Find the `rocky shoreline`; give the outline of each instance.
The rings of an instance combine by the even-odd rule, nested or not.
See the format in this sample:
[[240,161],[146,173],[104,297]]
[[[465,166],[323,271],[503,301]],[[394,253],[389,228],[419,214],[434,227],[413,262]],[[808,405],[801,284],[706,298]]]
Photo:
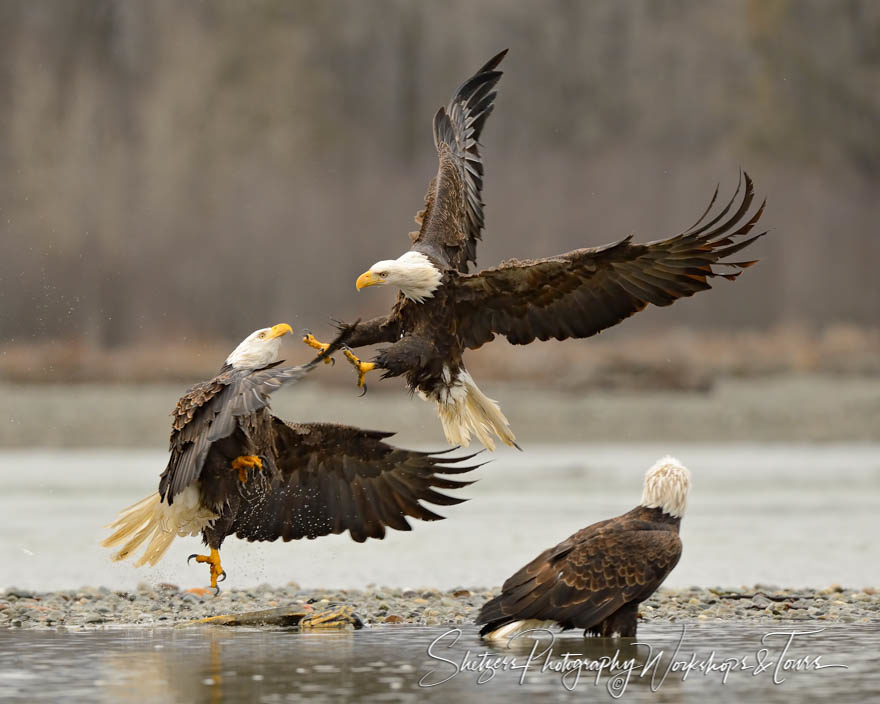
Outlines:
[[[484,602],[499,590],[460,588],[447,591],[394,589],[370,586],[365,590],[302,590],[295,584],[279,587],[263,585],[249,589],[229,589],[218,594],[198,595],[169,584],[151,585],[143,584],[133,591],[114,591],[102,586],[42,593],[12,587],[0,595],[0,629],[87,629],[111,627],[163,627],[178,626],[212,616],[307,604],[316,609],[339,603],[350,604],[366,625],[405,624],[434,626],[470,624]],[[767,584],[739,590],[716,588],[661,589],[640,607],[641,622],[739,622],[821,621],[835,623],[857,623],[880,622],[880,590],[871,588],[856,590],[834,585],[824,589],[784,589]]]

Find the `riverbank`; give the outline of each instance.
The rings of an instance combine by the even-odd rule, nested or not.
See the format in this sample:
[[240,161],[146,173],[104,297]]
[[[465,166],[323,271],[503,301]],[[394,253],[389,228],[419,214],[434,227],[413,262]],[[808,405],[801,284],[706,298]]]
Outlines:
[[[827,374],[788,374],[759,378],[724,378],[705,391],[636,390],[560,389],[533,383],[500,381],[479,377],[482,391],[499,402],[524,450],[538,443],[595,442],[608,443],[671,442],[875,442],[880,440],[880,376],[856,376]],[[23,385],[0,383],[0,447],[115,447],[164,449],[167,445],[170,412],[183,390],[180,385]],[[309,381],[272,396],[273,411],[282,418],[301,421],[329,421],[397,432],[396,445],[415,444],[438,448],[446,446],[434,406],[406,393],[398,380],[372,382],[368,395],[359,399],[356,386],[329,387]]]
[[[501,342],[468,352],[467,367],[476,379],[506,382],[534,382],[555,389],[627,389],[706,390],[722,378],[752,378],[794,373],[880,376],[880,329],[838,324],[819,329],[797,326],[780,326],[766,330],[727,330],[661,326],[649,330],[613,329],[582,343],[549,341],[527,346],[513,346]],[[0,378],[4,383],[30,385],[57,384],[171,384],[183,387],[216,374],[218,364],[240,340],[209,339],[200,334],[190,338],[149,337],[131,345],[108,348],[95,346],[93,339],[0,342]],[[294,365],[308,360],[313,351],[299,343],[299,334],[286,341],[281,355]],[[320,376],[324,384],[342,388],[352,385],[351,369],[344,364],[334,371],[325,368]],[[315,329],[317,337],[328,340],[334,331],[325,325]]]
[[[232,589],[213,595],[201,596],[169,584],[155,586],[143,584],[133,591],[114,591],[102,587],[41,593],[12,588],[0,596],[0,628],[15,629],[67,628],[86,629],[121,626],[166,627],[189,623],[206,617],[305,604],[317,609],[336,603],[350,604],[366,624],[458,625],[472,623],[483,603],[500,590],[460,588],[447,591],[429,590],[405,590],[377,587],[364,590],[302,590],[295,584],[279,587],[264,585],[249,589]],[[835,585],[822,589],[780,588],[769,584],[736,590],[713,588],[661,589],[639,607],[641,622],[674,623],[817,621],[832,623],[880,623],[880,591],[874,588],[850,589]]]

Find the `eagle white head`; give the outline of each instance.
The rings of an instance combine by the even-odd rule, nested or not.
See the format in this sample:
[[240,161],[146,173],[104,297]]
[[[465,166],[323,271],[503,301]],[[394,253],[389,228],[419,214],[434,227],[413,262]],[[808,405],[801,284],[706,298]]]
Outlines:
[[240,343],[226,359],[226,363],[235,369],[257,369],[277,361],[279,357],[282,336],[293,332],[291,326],[285,323],[281,323],[269,328],[265,328],[254,331]]
[[355,283],[358,290],[369,286],[380,285],[396,285],[407,298],[419,303],[428,298],[433,297],[435,291],[438,287],[442,278],[442,272],[435,267],[427,256],[419,252],[410,250],[395,260],[384,260],[376,262],[369,270],[359,276]]
[[664,512],[676,518],[681,518],[685,510],[690,483],[690,472],[676,459],[668,455],[656,462],[645,474],[643,494],[640,505],[649,508],[659,508]]

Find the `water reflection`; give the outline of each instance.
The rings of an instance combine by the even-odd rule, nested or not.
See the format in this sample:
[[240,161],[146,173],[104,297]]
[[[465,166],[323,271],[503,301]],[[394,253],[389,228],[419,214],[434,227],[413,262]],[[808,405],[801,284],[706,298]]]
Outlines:
[[[639,633],[640,646],[630,640],[582,639],[579,634],[515,641],[508,649],[480,642],[474,628],[381,627],[355,632],[306,633],[272,630],[230,630],[214,627],[150,630],[111,630],[80,633],[0,631],[0,700],[15,702],[53,701],[138,703],[247,701],[264,702],[380,701],[415,702],[427,698],[438,701],[508,701],[518,696],[553,701],[570,699],[561,671],[551,666],[567,657],[593,662],[616,657],[620,665],[631,659],[638,673],[660,649],[664,653],[656,663],[655,689],[670,660],[706,656],[713,650],[723,657],[754,656],[762,634],[774,629],[810,630],[802,621],[795,626],[721,625],[689,626],[678,653],[674,652],[683,632],[678,625],[646,626]],[[794,655],[821,655],[826,663],[844,663],[850,668],[790,673],[782,685],[774,685],[769,674],[732,673],[725,685],[719,674],[692,673],[686,680],[672,672],[655,692],[650,678],[633,675],[626,680],[622,700],[631,702],[774,701],[867,701],[880,687],[880,625],[834,625],[804,641]],[[611,673],[604,672],[597,684],[595,671],[584,670],[574,682],[575,695],[612,702]],[[479,672],[464,665],[479,659],[513,657],[522,665],[533,651],[538,654],[526,670],[500,668],[481,685]],[[441,685],[421,689],[418,683],[432,673]]]
[[313,700],[316,695],[334,700],[344,699],[357,691],[381,694],[388,688],[384,682],[370,688],[370,679],[352,667],[364,654],[357,655],[354,632],[307,634],[290,631],[238,630],[234,631],[211,627],[173,631],[166,642],[157,631],[141,642],[128,643],[123,651],[112,653],[101,660],[100,667],[104,674],[107,701],[129,702],[162,701],[196,702],[208,704],[224,701],[298,701],[300,697]]
[[[432,642],[429,653],[437,663],[421,680],[422,685],[439,686],[458,676],[470,677],[478,686],[490,685],[498,677],[510,675],[519,686],[529,688],[555,678],[559,691],[596,690],[606,694],[612,699],[619,695],[638,696],[636,691],[656,689],[675,651],[674,645],[667,650],[665,642],[655,650],[633,638],[585,638],[576,631],[561,633],[539,628],[524,633],[506,642],[481,643],[479,649],[471,650],[461,644],[463,633],[454,628]],[[681,685],[681,681],[671,681],[663,689],[666,700],[675,701],[673,694]],[[656,673],[654,677],[638,677],[647,668]]]

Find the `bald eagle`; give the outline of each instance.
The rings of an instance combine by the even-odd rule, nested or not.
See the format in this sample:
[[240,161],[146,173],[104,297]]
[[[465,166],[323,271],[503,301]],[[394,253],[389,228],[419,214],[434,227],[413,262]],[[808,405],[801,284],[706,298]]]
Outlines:
[[679,536],[680,522],[685,509],[690,480],[689,471],[674,458],[666,456],[646,472],[641,504],[627,513],[589,526],[541,554],[505,581],[500,595],[485,603],[475,622],[481,626],[480,635],[492,640],[506,639],[527,630],[558,625],[563,629],[584,629],[584,635],[632,637],[636,635],[639,604],[653,594],[680,560],[682,546]]
[[346,331],[309,364],[284,368],[278,360],[281,338],[292,331],[289,325],[283,324],[253,332],[230,354],[217,376],[190,388],[178,402],[173,414],[169,462],[159,481],[159,491],[121,512],[110,528],[115,530],[102,544],[107,547],[122,546],[112,559],[124,560],[144,544],[146,548],[136,564],[157,564],[176,536],[201,535],[211,554],[189,556],[210,565],[211,588],[225,575],[218,550],[228,534],[252,541],[292,540],[348,532],[356,542],[384,538],[386,527],[404,531],[412,529],[405,517],[427,520],[443,519],[419,502],[448,506],[464,501],[434,490],[455,489],[471,483],[438,475],[467,473],[475,467],[454,464],[474,456],[456,457],[397,449],[383,441],[393,434],[325,423],[300,424],[286,422],[269,413],[269,395],[303,377],[342,345]]
[[[435,115],[432,129],[440,167],[429,186],[424,209],[415,218],[421,229],[411,234],[412,248],[396,259],[378,261],[356,280],[356,289],[379,285],[398,287],[400,292],[392,313],[362,323],[346,344],[351,348],[389,342],[370,362],[362,362],[348,350],[346,356],[358,370],[360,387],[368,370],[382,369],[384,378],[404,375],[410,390],[436,403],[447,441],[466,447],[473,435],[489,449],[494,449],[493,435],[508,445],[515,445],[515,437],[497,403],[482,393],[464,365],[463,355],[501,335],[517,346],[537,340],[586,338],[614,325],[652,304],[665,307],[679,298],[712,288],[707,279],[720,275],[731,280],[754,262],[725,260],[765,233],[743,239],[761,217],[763,204],[749,217],[755,191],[747,173],[730,202],[716,215],[709,217],[718,190],[698,223],[675,237],[637,245],[630,236],[609,245],[578,250],[539,260],[511,260],[492,268],[468,274],[484,224],[482,190],[484,170],[478,140],[493,106],[501,73],[497,68],[506,52],[501,52],[477,71]],[[317,349],[323,345],[309,334],[303,340]]]

